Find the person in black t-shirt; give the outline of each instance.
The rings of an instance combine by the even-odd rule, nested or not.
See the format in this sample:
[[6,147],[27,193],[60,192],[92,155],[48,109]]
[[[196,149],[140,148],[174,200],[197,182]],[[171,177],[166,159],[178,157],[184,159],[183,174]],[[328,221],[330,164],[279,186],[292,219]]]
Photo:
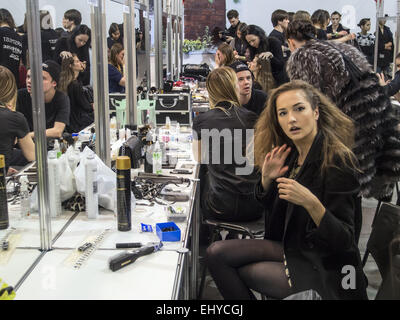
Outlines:
[[23,48],[22,37],[18,35],[15,31],[16,26],[13,18],[11,14],[8,10],[4,9],[0,9],[0,65],[7,67],[13,74],[18,85],[19,81],[19,67],[21,58],[23,54]]
[[263,209],[256,201],[253,194],[254,184],[259,176],[246,156],[246,150],[252,139],[252,129],[257,119],[257,115],[241,107],[237,93],[237,79],[234,71],[228,67],[222,67],[212,71],[208,77],[206,82],[210,103],[210,110],[194,118],[193,125],[193,132],[194,138],[193,145],[194,159],[206,166],[208,171],[201,181],[204,186],[201,196],[202,211],[205,217],[228,221],[251,221],[261,217]]
[[[33,142],[29,135],[29,128],[26,120],[22,114],[18,112],[15,112],[17,91],[16,83],[13,75],[10,70],[3,66],[0,66],[0,138],[0,154],[5,155],[6,166],[6,170],[13,165],[25,165],[29,161],[34,161],[35,157],[35,151]],[[20,149],[14,149],[16,138]]]
[[[65,128],[69,123],[70,111],[70,104],[68,96],[56,89],[60,74],[60,66],[55,62],[50,60],[43,63],[43,84],[45,108],[46,128],[46,137],[61,138]],[[31,131],[30,135],[33,139],[34,134],[33,129],[32,104],[31,91],[31,71],[28,69],[27,78],[27,88],[18,90],[17,107],[17,111],[23,113],[27,120]]]
[[229,10],[227,13],[227,17],[231,25],[231,26],[227,31],[227,42],[230,43],[236,36],[237,30],[240,23],[238,11],[234,10]]
[[289,16],[287,12],[283,10],[279,9],[272,13],[271,20],[274,28],[273,30],[269,35],[269,37],[274,37],[280,41],[282,48],[283,56],[285,60],[286,62],[290,56],[290,51],[288,47],[288,45],[285,34],[285,30],[287,29],[289,22]]
[[236,62],[230,66],[236,73],[237,78],[239,87],[239,99],[241,106],[253,112],[258,115],[260,115],[264,109],[268,96],[266,92],[253,88],[253,76],[247,65],[240,62]]

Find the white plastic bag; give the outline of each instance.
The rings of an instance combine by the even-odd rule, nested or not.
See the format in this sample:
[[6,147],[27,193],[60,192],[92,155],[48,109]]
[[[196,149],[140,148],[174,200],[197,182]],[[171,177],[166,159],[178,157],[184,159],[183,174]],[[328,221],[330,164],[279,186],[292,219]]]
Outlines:
[[[73,197],[77,190],[76,185],[74,179],[74,175],[69,165],[68,158],[68,153],[64,153],[58,160],[59,172],[61,176],[60,183],[60,195],[61,203]],[[31,212],[38,212],[38,199],[37,188],[35,188],[32,193],[30,202]]]
[[100,158],[90,149],[87,146],[80,155],[81,158],[80,163],[76,170],[74,172],[77,188],[77,190],[80,194],[85,195],[86,180],[85,177],[85,167],[87,160],[87,156],[90,154],[94,154],[95,160],[97,164],[97,175],[99,202],[99,206],[111,211],[115,211],[116,197],[116,173],[114,172],[102,162]]

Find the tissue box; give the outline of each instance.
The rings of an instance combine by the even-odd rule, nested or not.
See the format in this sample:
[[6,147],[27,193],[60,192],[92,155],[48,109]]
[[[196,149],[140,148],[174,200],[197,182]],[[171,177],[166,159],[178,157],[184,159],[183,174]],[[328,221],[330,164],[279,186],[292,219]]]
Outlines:
[[[169,242],[180,241],[181,237],[181,231],[177,225],[173,222],[169,222],[165,223],[160,223],[156,224],[156,231],[157,235],[162,242]],[[172,231],[164,231],[162,230],[168,228],[172,229],[170,230]]]

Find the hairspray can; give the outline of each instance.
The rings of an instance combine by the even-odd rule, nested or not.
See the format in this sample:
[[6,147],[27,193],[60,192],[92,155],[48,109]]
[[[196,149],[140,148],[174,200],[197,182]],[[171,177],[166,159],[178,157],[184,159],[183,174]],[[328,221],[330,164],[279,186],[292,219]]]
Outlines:
[[131,231],[131,167],[131,162],[129,157],[125,156],[117,157],[116,168],[117,166],[117,209],[118,231]]
[[85,203],[87,215],[88,219],[97,219],[99,210],[98,209],[98,191],[97,168],[97,163],[94,154],[88,154],[85,166],[85,177],[86,181],[85,196]]
[[7,198],[6,181],[5,163],[5,159],[4,155],[0,155],[0,230],[6,229],[9,227],[8,206]]

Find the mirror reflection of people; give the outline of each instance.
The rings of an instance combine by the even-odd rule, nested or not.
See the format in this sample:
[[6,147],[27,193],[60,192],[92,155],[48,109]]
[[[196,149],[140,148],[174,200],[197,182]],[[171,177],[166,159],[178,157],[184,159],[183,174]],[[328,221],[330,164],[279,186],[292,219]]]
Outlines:
[[112,46],[110,53],[110,60],[108,65],[109,87],[109,93],[125,93],[125,89],[126,81],[124,74],[124,67],[125,61],[124,56],[125,52],[123,46],[117,43]]
[[75,28],[70,37],[62,37],[57,41],[54,55],[54,59],[60,66],[62,62],[62,59],[68,57],[72,57],[72,53],[76,53],[80,61],[85,64],[85,71],[79,75],[79,81],[85,86],[90,84],[91,71],[90,70],[90,58],[89,49],[91,45],[91,32],[90,28],[86,25],[80,25]]
[[[61,70],[59,65],[51,60],[42,63],[42,76],[45,107],[46,131],[46,136],[50,138],[60,138],[69,122],[70,114],[70,104],[68,96],[57,89]],[[31,132],[30,134],[32,138],[34,137],[32,98],[32,85],[31,70],[28,69],[26,83],[28,88],[18,90],[17,106],[17,110],[23,114],[27,120]]]
[[114,43],[121,43],[119,44],[123,45],[123,39],[121,36],[121,32],[117,23],[112,23],[110,26],[109,30],[108,32],[109,36],[107,39],[107,43],[108,49],[111,49],[112,45],[116,44]]
[[13,74],[15,78],[17,85],[19,84],[19,71],[20,61],[23,56],[23,46],[22,37],[16,33],[15,29],[16,27],[13,17],[10,12],[6,9],[0,8],[0,65],[4,66],[10,70]]
[[65,12],[63,17],[62,24],[65,31],[62,35],[63,37],[67,37],[71,35],[75,28],[81,24],[82,20],[82,16],[80,12],[78,10],[74,9],[70,9]]
[[[25,166],[27,163],[35,160],[35,151],[34,144],[30,136],[30,130],[26,119],[20,112],[16,112],[17,88],[15,79],[11,71],[4,66],[0,66],[0,138],[0,154],[5,155],[6,169],[9,173],[13,173],[16,170],[10,169],[14,166]],[[13,147],[18,143],[19,149]]]
[[[354,123],[314,87],[302,81],[293,81],[274,90],[263,113],[256,124],[254,146],[255,164],[261,171],[262,176],[255,188],[256,197],[266,208],[265,240],[238,239],[214,242],[207,250],[206,263],[215,282],[224,299],[235,300],[245,300],[256,299],[250,289],[274,299],[282,299],[296,293],[312,289],[325,300],[367,300],[366,283],[357,242],[359,235],[355,229],[356,222],[361,216],[361,210],[356,210],[356,200],[359,189],[357,177],[358,165],[352,150],[354,139]],[[343,285],[343,268],[351,266],[354,286],[350,289]]]
[[94,123],[94,112],[93,105],[88,100],[85,94],[84,95],[82,84],[77,80],[80,73],[84,71],[84,67],[82,63],[79,59],[76,54],[74,54],[70,57],[63,59],[61,67],[60,79],[58,89],[69,97],[70,105],[70,120],[66,130],[71,133],[76,133],[80,131],[93,123]]

